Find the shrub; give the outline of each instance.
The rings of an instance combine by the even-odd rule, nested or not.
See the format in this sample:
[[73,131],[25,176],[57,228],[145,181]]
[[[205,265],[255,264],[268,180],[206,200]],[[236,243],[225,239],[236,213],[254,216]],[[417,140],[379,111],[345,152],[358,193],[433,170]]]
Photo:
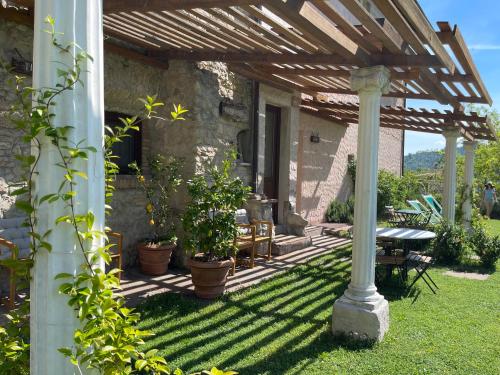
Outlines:
[[343,202],[338,200],[333,200],[330,204],[327,210],[326,214],[326,218],[328,222],[337,223],[345,223],[352,224],[354,216],[354,198],[352,195],[347,202]]
[[226,259],[233,254],[234,246],[234,240],[238,232],[235,215],[236,210],[242,207],[245,202],[250,189],[237,177],[233,177],[237,152],[231,149],[226,155],[220,166],[213,164],[209,165],[206,175],[197,175],[187,182],[187,187],[191,200],[187,206],[183,218],[183,226],[186,233],[186,249],[190,251],[193,257],[198,253],[203,253],[206,260],[210,261]]
[[433,255],[438,262],[446,264],[456,264],[463,261],[468,251],[467,236],[465,230],[461,225],[457,225],[446,222],[437,226],[436,227],[436,237],[433,242]]
[[486,232],[483,226],[479,225],[475,225],[469,241],[473,251],[478,256],[483,267],[488,268],[494,268],[496,263],[500,257],[500,236],[490,237]]

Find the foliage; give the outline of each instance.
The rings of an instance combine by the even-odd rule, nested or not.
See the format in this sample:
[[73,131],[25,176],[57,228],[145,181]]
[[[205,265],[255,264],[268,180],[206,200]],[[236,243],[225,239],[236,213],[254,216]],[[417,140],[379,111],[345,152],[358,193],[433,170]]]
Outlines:
[[496,263],[500,257],[500,235],[492,236],[488,235],[483,224],[477,223],[473,226],[469,241],[472,249],[477,256],[478,256],[483,267],[491,269],[495,267]]
[[6,375],[14,375],[29,374],[29,330],[28,305],[24,303],[19,310],[15,310],[6,316],[10,323],[4,327],[0,327],[0,373]]
[[433,241],[432,246],[433,255],[438,262],[445,264],[457,264],[462,262],[465,258],[468,252],[467,234],[463,226],[454,224],[452,223],[444,222],[435,227],[436,237]]
[[181,173],[182,161],[172,156],[166,157],[158,154],[149,160],[150,178],[145,177],[136,162],[129,165],[136,173],[139,184],[144,192],[148,202],[145,208],[149,220],[148,221],[153,228],[153,236],[150,240],[153,244],[170,243],[176,243],[177,239],[175,233],[174,217],[170,206],[173,193],[175,193],[182,182]]
[[330,204],[328,208],[326,213],[326,217],[328,222],[337,223],[345,223],[352,224],[354,217],[354,196],[352,196],[346,201],[348,202],[344,202],[337,200],[333,200]]
[[353,185],[353,193],[355,189],[356,174],[356,171],[357,163],[355,158],[353,158],[348,160],[347,168],[347,172],[351,178]]
[[[74,232],[78,249],[82,254],[83,265],[78,275],[60,274],[57,278],[70,280],[60,286],[60,293],[69,296],[68,303],[81,322],[82,328],[75,331],[73,347],[58,349],[80,370],[87,367],[95,369],[102,374],[130,374],[135,373],[166,374],[170,373],[163,359],[151,351],[144,353],[139,349],[143,337],[150,335],[147,331],[141,331],[133,327],[138,322],[138,315],[124,307],[123,298],[112,291],[119,286],[116,275],[120,270],[114,270],[107,274],[94,266],[101,259],[110,264],[109,245],[99,246],[106,235],[94,227],[94,214],[90,211],[83,213],[77,212],[78,196],[77,187],[80,182],[87,179],[86,174],[78,168],[85,163],[91,153],[97,153],[96,149],[86,145],[86,140],[72,142],[70,136],[73,130],[71,125],[55,126],[53,109],[61,95],[83,84],[80,78],[84,65],[93,59],[72,42],[66,45],[59,43],[54,27],[55,21],[47,16],[53,47],[72,58],[72,64],[65,69],[58,69],[59,82],[54,88],[46,87],[38,89],[23,86],[23,78],[16,77],[16,101],[11,110],[11,119],[16,128],[23,132],[22,140],[33,148],[31,155],[18,155],[19,160],[28,173],[26,186],[15,193],[20,196],[15,205],[26,214],[31,238],[31,262],[19,261],[19,264],[29,269],[33,264],[39,251],[52,252],[51,229],[62,226]],[[22,309],[12,315],[6,328],[1,327],[0,365],[16,373],[21,373],[29,367],[29,333],[27,324],[29,311],[26,302]],[[40,197],[35,193],[33,178],[38,172],[38,164],[42,150],[47,146],[54,150],[54,167],[61,169],[61,180],[58,190]],[[47,210],[53,204],[63,205],[66,215],[58,217],[45,233],[37,233],[39,209]],[[106,183],[112,182],[117,169],[108,148],[102,151],[106,158]],[[162,105],[149,96],[144,102],[144,117],[150,118],[156,113],[154,108]],[[106,138],[105,146],[109,148],[125,136],[122,129]],[[135,119],[124,119],[124,128],[134,129],[136,125]],[[106,191],[108,200],[113,191],[108,187]],[[74,56],[71,52],[74,48],[78,51]]]
[[423,187],[416,174],[411,172],[407,172],[401,177],[397,176],[390,172],[384,170],[380,170],[378,175],[377,196],[377,214],[379,218],[384,212],[386,206],[392,206],[397,209],[407,206],[406,201],[410,199],[416,199],[424,192]]
[[[376,374],[393,375],[410,374],[497,375],[500,364],[498,353],[498,317],[500,272],[492,273],[485,282],[447,276],[442,268],[432,267],[428,272],[440,288],[435,296],[420,279],[409,296],[391,283],[380,291],[390,303],[391,325],[383,341],[368,349],[359,349],[336,339],[331,332],[332,303],[342,295],[350,279],[350,247],[326,250],[317,258],[267,279],[252,287],[228,294],[210,304],[176,293],[167,293],[154,297],[138,307],[143,317],[140,326],[153,330],[157,335],[146,340],[145,350],[159,347],[161,355],[171,359],[171,364],[193,372],[200,368],[206,368],[212,363],[239,369],[240,374],[293,375],[321,375],[342,374],[357,375]],[[411,271],[409,277],[413,278],[416,271]]]
[[193,177],[187,184],[191,201],[187,206],[183,218],[183,225],[187,236],[186,247],[194,256],[199,252],[204,253],[204,259],[208,261],[226,259],[234,252],[234,239],[237,234],[237,227],[235,219],[235,211],[242,207],[250,190],[238,177],[231,177],[234,170],[234,162],[237,156],[236,150],[232,150],[226,154],[220,167],[214,164],[208,166],[206,174]]
[[426,151],[419,151],[404,156],[404,167],[405,171],[431,170],[436,169],[441,163],[443,159],[443,152],[435,150],[428,150]]

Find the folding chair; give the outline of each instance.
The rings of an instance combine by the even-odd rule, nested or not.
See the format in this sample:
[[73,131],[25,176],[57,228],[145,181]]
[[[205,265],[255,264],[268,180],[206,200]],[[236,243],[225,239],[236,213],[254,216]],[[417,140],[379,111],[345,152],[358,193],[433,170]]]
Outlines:
[[[400,279],[401,283],[404,283],[404,274],[405,276],[404,270],[406,262],[406,258],[404,255],[396,253],[388,255],[387,249],[383,249],[378,251],[376,255],[376,265],[386,266],[386,278],[390,280],[394,267],[398,271],[398,275]],[[377,275],[379,282],[381,278]]]
[[421,195],[424,200],[424,201],[435,215],[441,219],[442,219],[442,207],[438,201],[431,195]]
[[427,208],[418,200],[407,200],[407,202],[411,207],[420,212],[424,215],[428,216],[428,224],[432,224],[433,225],[438,224],[441,220],[442,219],[441,215],[437,215],[432,211]]
[[408,288],[409,291],[413,285],[420,279],[422,279],[433,293],[436,294],[436,290],[439,288],[428,273],[427,271],[434,263],[434,259],[429,256],[419,254],[415,252],[410,252],[406,258],[406,268],[413,268],[416,270],[417,274],[412,281]]

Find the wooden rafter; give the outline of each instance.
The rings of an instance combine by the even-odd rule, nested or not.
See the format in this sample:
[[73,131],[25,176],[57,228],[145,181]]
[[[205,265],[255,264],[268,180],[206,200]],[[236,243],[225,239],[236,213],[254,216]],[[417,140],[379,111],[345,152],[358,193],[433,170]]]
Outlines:
[[[476,113],[467,114],[458,112],[418,109],[399,107],[382,106],[380,109],[380,126],[405,130],[435,133],[442,133],[445,129],[453,127],[459,128],[463,136],[468,139],[483,139],[490,140],[496,138],[495,129],[491,127],[491,122],[489,116],[482,116]],[[359,108],[357,104],[315,99],[303,99],[300,107],[308,113],[321,115],[322,118],[328,118],[332,121],[336,122],[340,121],[344,123],[358,123],[358,118]]]

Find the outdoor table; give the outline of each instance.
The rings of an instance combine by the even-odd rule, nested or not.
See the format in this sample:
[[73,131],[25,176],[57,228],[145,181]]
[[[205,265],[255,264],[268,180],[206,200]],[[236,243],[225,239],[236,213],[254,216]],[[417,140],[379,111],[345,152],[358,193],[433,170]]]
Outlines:
[[[404,255],[407,256],[408,252],[405,243],[406,241],[419,240],[430,240],[436,237],[435,233],[430,231],[407,228],[376,228],[376,236],[378,239],[393,240],[398,240],[402,241],[403,245],[402,247]],[[405,268],[404,278],[406,279],[407,275],[407,271]],[[390,273],[392,273],[392,267],[391,265]],[[391,255],[390,253],[385,255]]]

